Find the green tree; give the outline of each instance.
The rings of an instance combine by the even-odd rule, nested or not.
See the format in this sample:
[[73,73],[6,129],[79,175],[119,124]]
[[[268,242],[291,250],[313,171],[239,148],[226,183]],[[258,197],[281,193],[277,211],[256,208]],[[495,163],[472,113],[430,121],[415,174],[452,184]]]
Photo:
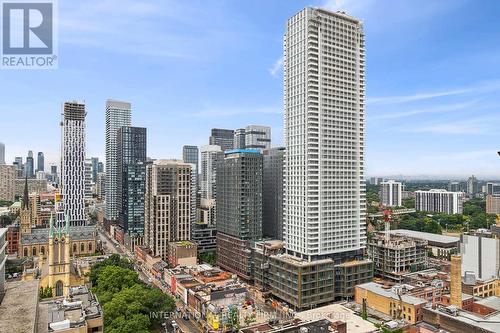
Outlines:
[[136,272],[129,269],[116,266],[105,266],[99,274],[97,281],[97,286],[93,289],[99,296],[100,301],[102,305],[104,305],[113,298],[115,294],[126,288],[129,288],[139,283],[138,276]]
[[150,332],[148,328],[150,323],[147,315],[141,314],[133,314],[132,316],[126,317],[121,316],[112,321],[109,326],[106,326],[106,333],[146,333]]
[[89,277],[93,287],[97,286],[98,282],[97,279],[100,273],[105,267],[110,266],[115,266],[133,270],[133,265],[130,261],[126,259],[122,259],[118,254],[113,254],[108,258],[104,260],[93,265]]

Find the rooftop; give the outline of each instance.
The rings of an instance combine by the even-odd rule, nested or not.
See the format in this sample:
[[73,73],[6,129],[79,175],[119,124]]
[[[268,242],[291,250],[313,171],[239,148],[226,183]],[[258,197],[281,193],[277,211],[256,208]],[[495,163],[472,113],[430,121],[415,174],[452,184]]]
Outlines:
[[500,311],[500,297],[496,296],[491,296],[480,300],[475,302],[475,303],[483,305],[493,309],[497,311]]
[[366,333],[377,332],[379,331],[371,322],[363,320],[360,316],[356,315],[355,312],[341,304],[331,304],[326,306],[321,307],[310,310],[299,312],[296,314],[296,318],[306,321],[322,319],[326,319],[333,322],[341,320],[347,324],[348,332]]
[[[399,302],[399,296],[390,289],[386,289],[383,285],[373,282],[369,282],[367,283],[356,286],[358,288],[364,289],[379,295],[387,298],[391,298]],[[413,305],[423,305],[427,303],[427,301],[413,296],[407,295],[401,295],[401,300],[405,303]]]
[[427,240],[428,242],[435,243],[451,244],[455,244],[460,241],[459,237],[448,236],[417,231],[412,230],[400,229],[390,230],[390,234],[396,235],[400,235]]
[[0,332],[5,332],[28,333],[35,332],[35,328],[37,312],[38,294],[38,280],[33,280],[31,281],[18,281],[6,282],[5,285],[6,293],[2,302],[0,305]]

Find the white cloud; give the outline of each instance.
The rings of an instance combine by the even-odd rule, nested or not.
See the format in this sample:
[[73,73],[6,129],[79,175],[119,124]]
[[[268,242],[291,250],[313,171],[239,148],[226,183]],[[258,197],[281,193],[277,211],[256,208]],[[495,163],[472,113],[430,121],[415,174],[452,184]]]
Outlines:
[[443,113],[465,109],[470,107],[474,105],[478,101],[469,101],[471,102],[458,103],[454,104],[433,106],[432,107],[416,109],[412,110],[399,112],[382,114],[373,116],[374,117],[369,117],[369,120],[386,119],[393,119],[413,116],[425,114],[430,114]]
[[487,82],[480,82],[473,86],[458,88],[451,89],[433,92],[416,93],[409,95],[392,96],[376,97],[369,97],[367,102],[370,104],[397,104],[414,102],[437,98],[458,95],[473,94],[479,94],[488,93],[500,90],[500,81],[491,81]]
[[284,61],[283,57],[282,57],[278,59],[269,70],[269,72],[272,76],[276,77],[282,71],[284,63]]
[[443,134],[460,135],[496,135],[496,125],[500,120],[498,117],[484,117],[480,118],[475,118],[456,121],[444,122],[426,125],[419,127],[414,127],[403,129],[404,132],[421,133]]

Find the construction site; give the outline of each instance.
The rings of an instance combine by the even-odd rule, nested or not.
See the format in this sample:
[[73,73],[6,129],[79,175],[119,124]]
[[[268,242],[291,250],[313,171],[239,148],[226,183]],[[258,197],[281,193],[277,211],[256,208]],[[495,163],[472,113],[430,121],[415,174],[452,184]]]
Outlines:
[[384,210],[385,233],[378,233],[369,239],[367,244],[368,258],[374,262],[374,275],[393,282],[400,283],[403,281],[403,275],[407,273],[422,270],[427,268],[427,241],[421,239],[411,238],[389,233],[392,216],[392,211]]

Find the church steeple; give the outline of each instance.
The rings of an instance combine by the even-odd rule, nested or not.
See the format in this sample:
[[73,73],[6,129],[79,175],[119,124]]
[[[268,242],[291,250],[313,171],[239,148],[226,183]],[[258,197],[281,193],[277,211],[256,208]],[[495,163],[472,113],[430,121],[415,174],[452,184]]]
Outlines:
[[24,192],[22,208],[24,210],[30,209],[28,208],[29,204],[28,186],[28,178],[26,175],[25,182]]

